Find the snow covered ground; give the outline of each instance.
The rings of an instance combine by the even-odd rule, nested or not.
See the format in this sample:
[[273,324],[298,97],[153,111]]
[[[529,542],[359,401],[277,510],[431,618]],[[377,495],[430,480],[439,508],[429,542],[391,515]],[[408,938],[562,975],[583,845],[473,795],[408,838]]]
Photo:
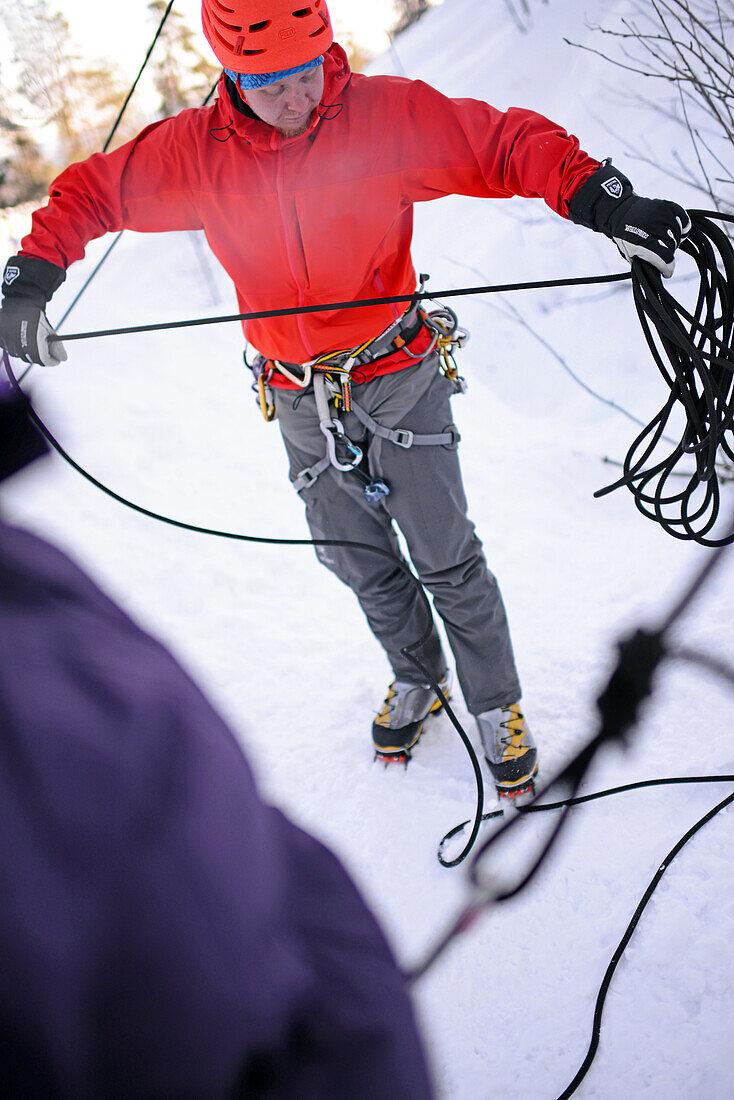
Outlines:
[[[265,794],[338,852],[368,897],[405,966],[418,960],[466,896],[466,875],[439,866],[435,849],[443,833],[473,812],[474,784],[467,757],[445,716],[430,729],[406,772],[373,767],[368,728],[390,674],[351,594],[317,564],[312,550],[239,543],[178,531],[120,507],[55,458],[14,479],[2,496],[10,517],[57,542],[86,567],[126,609],[174,650],[238,731]],[[610,481],[636,431],[629,419],[585,393],[562,367],[561,359],[588,385],[646,421],[663,402],[663,390],[625,286],[464,299],[458,312],[473,337],[459,359],[470,394],[454,400],[470,509],[508,604],[529,719],[540,741],[543,774],[549,777],[595,728],[594,704],[622,632],[658,623],[709,552],[672,539],[639,515],[625,490],[595,501],[592,492]],[[416,1003],[440,1096],[462,1100],[550,1100],[570,1082],[588,1047],[594,1001],[604,971],[646,885],[677,838],[729,791],[719,785],[632,792],[576,809],[558,850],[526,894],[486,917],[455,944],[416,988]],[[38,409],[73,457],[103,482],[141,505],[196,524],[268,537],[308,537],[300,502],[288,484],[279,434],[255,409],[237,325],[69,344],[69,363],[28,378]],[[582,1097],[726,1100],[733,1092],[734,869],[729,809],[699,833],[665,875],[617,971],[607,1003],[599,1053],[578,1094]],[[700,198],[624,152],[638,141],[673,143],[664,121],[620,99],[619,72],[562,40],[588,41],[584,20],[623,6],[592,0],[557,0],[533,6],[533,26],[522,35],[502,4],[476,0],[445,0],[372,68],[425,78],[449,94],[533,107],[568,126],[594,156],[612,155],[640,191],[700,206]],[[418,210],[414,257],[435,288],[610,272],[623,269],[610,242],[561,221],[539,203],[448,199]],[[125,236],[65,325],[73,331],[236,311],[228,281],[194,235]],[[708,674],[669,664],[627,753],[611,748],[596,761],[585,790],[662,776],[734,772],[733,693]],[[679,638],[734,662],[734,562],[730,554],[678,629]],[[53,302],[52,321],[59,317],[103,251],[97,242]],[[528,837],[548,825],[540,816],[523,821]]]

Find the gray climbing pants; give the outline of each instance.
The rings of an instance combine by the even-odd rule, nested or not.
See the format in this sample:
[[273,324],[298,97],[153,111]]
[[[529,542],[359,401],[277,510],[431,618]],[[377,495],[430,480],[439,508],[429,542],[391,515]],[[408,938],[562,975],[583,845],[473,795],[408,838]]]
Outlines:
[[[456,664],[457,677],[468,709],[473,715],[520,699],[520,690],[505,609],[496,579],[488,569],[481,543],[468,516],[456,444],[402,447],[371,434],[351,412],[339,414],[348,437],[365,451],[361,469],[372,478],[383,478],[391,493],[376,503],[368,503],[363,494],[364,477],[328,466],[312,484],[301,489],[312,538],[365,543],[402,558],[393,523],[401,529],[415,570],[443,621]],[[329,546],[316,547],[317,558],[355,592],[372,631],[385,650],[397,679],[418,683],[424,678],[401,650],[422,638],[428,625],[425,606],[412,581],[387,557],[367,550]],[[431,356],[419,364],[353,387],[354,401],[386,428],[406,428],[417,434],[441,434],[452,424],[449,400],[457,388],[439,372],[437,356]],[[326,448],[312,391],[275,390],[276,415],[289,457],[291,481],[323,457]],[[433,619],[426,642],[414,653],[437,680],[447,667]]]

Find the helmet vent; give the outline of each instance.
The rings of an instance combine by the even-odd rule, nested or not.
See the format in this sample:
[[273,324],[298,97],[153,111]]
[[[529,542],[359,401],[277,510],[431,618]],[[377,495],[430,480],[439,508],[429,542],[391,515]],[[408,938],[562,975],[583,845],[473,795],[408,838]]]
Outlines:
[[226,68],[252,75],[299,68],[316,54],[324,54],[333,41],[333,31],[327,7],[328,0],[200,0],[202,7],[202,22],[204,33],[218,59]]
[[[220,32],[216,26],[211,27],[211,33],[220,44],[224,47],[229,47],[230,43]],[[236,48],[234,52],[238,53],[242,51]],[[238,43],[242,43],[242,39],[240,36]]]

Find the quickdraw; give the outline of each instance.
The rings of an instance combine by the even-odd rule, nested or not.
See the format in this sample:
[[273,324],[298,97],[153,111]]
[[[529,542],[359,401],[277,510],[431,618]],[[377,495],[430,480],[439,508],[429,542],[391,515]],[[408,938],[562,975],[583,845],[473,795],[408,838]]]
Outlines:
[[439,355],[441,372],[450,380],[456,383],[462,393],[466,391],[466,381],[458,374],[458,369],[454,356],[454,351],[463,347],[469,339],[469,332],[459,326],[457,314],[449,307],[443,304],[439,309],[423,315],[426,326],[435,333],[435,348]]

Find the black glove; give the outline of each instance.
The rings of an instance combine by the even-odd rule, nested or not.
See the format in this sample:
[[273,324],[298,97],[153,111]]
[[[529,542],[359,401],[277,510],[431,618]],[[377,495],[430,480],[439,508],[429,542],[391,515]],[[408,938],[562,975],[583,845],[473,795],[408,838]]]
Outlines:
[[47,302],[65,279],[65,270],[45,260],[26,256],[14,256],[7,262],[3,278],[3,302],[0,311],[0,343],[10,355],[29,363],[36,363],[46,366],[56,365],[67,359],[66,351],[58,339],[44,312]]
[[691,229],[690,217],[682,207],[671,201],[640,197],[634,193],[630,181],[607,160],[580,187],[570,200],[569,217],[571,221],[604,234],[613,239],[623,257],[629,261],[637,257],[653,265],[667,278],[673,274],[675,250]]

